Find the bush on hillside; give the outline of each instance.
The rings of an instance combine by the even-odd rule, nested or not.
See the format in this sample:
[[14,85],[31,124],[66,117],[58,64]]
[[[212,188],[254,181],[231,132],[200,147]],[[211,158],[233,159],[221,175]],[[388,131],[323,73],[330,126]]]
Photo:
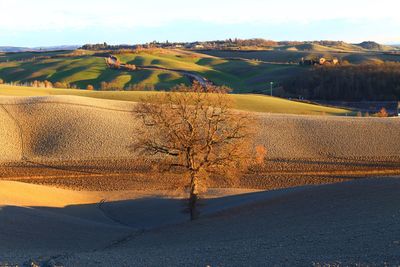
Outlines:
[[53,84],[53,87],[56,88],[63,88],[67,89],[72,87],[71,86],[69,83],[63,82],[57,82]]
[[375,114],[378,118],[379,117],[384,118],[389,116],[389,115],[386,109],[384,108],[382,108],[379,112]]

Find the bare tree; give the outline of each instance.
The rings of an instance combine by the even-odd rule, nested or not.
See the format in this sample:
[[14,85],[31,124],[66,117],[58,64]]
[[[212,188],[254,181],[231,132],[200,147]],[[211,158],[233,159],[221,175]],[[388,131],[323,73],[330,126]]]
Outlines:
[[151,99],[145,100],[136,107],[135,114],[141,120],[143,132],[133,147],[143,155],[157,158],[169,171],[178,170],[184,174],[186,187],[190,193],[188,206],[191,220],[196,219],[199,214],[197,206],[200,194],[206,190],[210,176],[214,179],[222,179],[231,181],[245,170],[251,158],[253,145],[251,142],[250,117],[244,113],[232,110],[232,101],[227,88],[223,87],[210,86],[204,87],[198,83],[194,83],[192,87],[180,85],[171,92],[161,93]]

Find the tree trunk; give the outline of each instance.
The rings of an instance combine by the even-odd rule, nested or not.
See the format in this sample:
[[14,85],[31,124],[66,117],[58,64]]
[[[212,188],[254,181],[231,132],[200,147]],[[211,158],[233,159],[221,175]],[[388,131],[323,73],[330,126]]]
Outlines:
[[189,205],[190,219],[191,221],[196,220],[199,216],[199,212],[197,208],[197,203],[199,198],[198,193],[198,179],[195,173],[192,173],[191,176],[190,194],[189,199]]

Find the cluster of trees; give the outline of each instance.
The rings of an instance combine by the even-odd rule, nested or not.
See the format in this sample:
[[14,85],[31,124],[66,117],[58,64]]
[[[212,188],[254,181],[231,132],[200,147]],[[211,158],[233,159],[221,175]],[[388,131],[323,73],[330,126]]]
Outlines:
[[117,84],[114,82],[106,82],[104,81],[100,83],[100,90],[105,91],[120,91],[122,90],[119,84]]
[[143,48],[152,48],[170,46],[172,45],[167,41],[166,43],[159,43],[154,41],[154,42],[149,43],[141,45],[110,45],[105,42],[104,43],[94,44],[87,44],[83,45],[80,49],[84,50],[99,51],[105,50],[110,51],[116,51],[125,50],[130,51]]
[[300,97],[308,99],[329,100],[352,101],[361,101],[365,100],[376,101],[397,101],[400,97],[400,63],[389,63],[377,64],[347,65],[333,66],[317,66],[313,68],[305,75],[297,76],[287,80],[283,84],[286,96]]
[[336,41],[319,41],[307,42],[287,41],[283,41],[279,42],[260,38],[248,39],[240,39],[236,38],[234,39],[219,40],[196,42],[168,42],[170,41],[161,42],[155,41],[144,44],[128,45],[110,45],[106,43],[96,44],[87,44],[81,47],[81,49],[98,51],[103,50],[113,50],[111,51],[124,50],[146,49],[155,48],[186,48],[190,49],[193,48],[200,49],[198,48],[211,49],[239,49],[242,47],[261,47],[268,48],[282,46],[295,45],[299,45],[309,43],[330,46],[346,44],[344,42]]
[[[88,84],[85,89],[90,91],[96,90],[109,91],[123,91],[121,90],[130,91],[155,91],[155,86],[151,84],[130,84],[124,88],[121,87],[121,85],[112,81],[108,82],[103,81],[98,88],[97,88],[91,84]],[[21,86],[37,88],[52,88],[73,89],[83,89],[85,88],[80,88],[76,85],[65,82],[56,82],[54,83],[50,81],[46,80],[43,81],[35,80],[34,81],[21,83],[17,82],[11,82],[6,84],[17,86]],[[0,85],[7,83],[2,79],[0,78]]]
[[155,86],[151,84],[130,84],[123,89],[126,91],[155,91]]
[[[121,88],[121,85],[114,82],[108,82],[102,81],[98,89],[104,91],[123,91],[121,90],[130,91],[154,91],[155,89],[154,85],[148,84],[131,84],[125,87],[126,88]],[[52,88],[75,89],[84,89],[82,88],[78,88],[76,85],[65,82],[57,82],[53,83],[47,80],[43,81],[39,81],[35,80],[35,81],[23,83],[9,83],[12,85],[20,86],[24,86],[38,88]],[[96,90],[96,87],[91,84],[88,84],[85,89],[91,91]],[[0,78],[0,84],[3,84],[5,82]]]
[[[155,89],[154,85],[150,84],[131,84],[123,88],[122,89],[121,85],[114,82],[106,82],[104,81],[100,83],[100,90],[103,91],[123,91],[121,90],[128,91],[155,91]],[[87,90],[94,90],[94,88],[92,85],[88,85]]]
[[317,44],[325,46],[330,46],[346,44],[342,41],[331,41],[327,40],[319,41],[306,42],[296,41],[278,41],[268,40],[260,38],[255,38],[253,39],[229,39],[225,41],[225,42],[233,44],[237,46],[248,46],[267,47],[288,46],[292,46],[304,44],[308,43]]
[[113,56],[111,57],[107,57],[105,60],[106,63],[109,68],[116,69],[124,69],[129,71],[133,71],[137,70],[137,69],[136,65],[132,64],[127,64],[121,63],[119,59],[117,57]]
[[86,50],[91,50],[95,51],[104,50],[113,50],[115,46],[116,47],[121,47],[119,46],[108,45],[105,41],[104,43],[94,44],[86,44],[81,47],[81,49]]
[[54,88],[73,89],[78,89],[78,87],[76,85],[68,83],[69,82],[60,81],[53,83],[49,81],[45,80],[46,81],[36,81],[36,80],[28,84],[28,86],[40,88]]
[[127,70],[133,71],[137,70],[137,69],[136,65],[132,64],[124,64],[123,67]]
[[[386,108],[385,109],[384,107],[380,109],[379,112],[377,112],[373,114],[372,113],[373,118],[374,117],[384,118],[389,117],[390,114],[389,113]],[[358,111],[356,116],[359,117],[370,117],[371,115],[369,112],[362,113],[361,111]]]
[[30,82],[29,86],[31,87],[40,88],[52,88],[54,87],[52,82],[48,81],[49,80],[41,81],[36,80],[31,82]]
[[77,85],[68,83],[66,82],[57,82],[55,83],[54,83],[53,87],[56,88],[72,89],[80,89]]
[[[327,40],[302,42],[296,41],[279,41],[279,42],[271,40],[258,38],[250,39],[236,39],[217,40],[209,41],[183,42],[169,42],[168,40],[164,42],[155,41],[144,44],[126,45],[110,45],[106,43],[96,44],[87,44],[81,47],[81,49],[98,51],[101,50],[115,51],[120,50],[132,50],[144,48],[144,49],[157,48],[175,48],[198,49],[237,50],[250,47],[259,48],[271,48],[283,46],[294,46],[308,44],[312,44],[333,47],[351,45],[342,41],[333,41]],[[383,46],[374,42],[364,42],[360,44],[355,44],[361,49],[363,48],[371,50],[388,50]]]
[[259,38],[255,38],[253,39],[237,39],[231,40],[233,39],[229,39],[225,42],[231,43],[229,44],[240,47],[243,46],[249,46],[266,47],[270,47],[277,46],[278,44],[278,42],[270,40],[267,40]]
[[[35,81],[25,82],[7,82],[7,84],[15,86],[21,86],[39,88],[55,88],[74,89],[79,89],[76,85],[65,82],[56,82],[54,83],[50,81],[46,80],[42,81],[38,80],[33,80]],[[0,79],[0,84],[4,84],[6,83],[4,80]]]

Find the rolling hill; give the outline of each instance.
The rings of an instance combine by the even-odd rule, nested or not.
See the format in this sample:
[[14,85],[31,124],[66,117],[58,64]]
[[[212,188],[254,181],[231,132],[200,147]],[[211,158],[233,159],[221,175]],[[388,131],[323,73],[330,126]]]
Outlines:
[[[240,110],[256,112],[277,113],[313,115],[333,115],[337,116],[354,115],[353,111],[344,109],[321,106],[291,101],[284,99],[259,95],[234,94],[233,97],[235,101],[236,108]],[[0,96],[54,96],[58,95],[81,96],[93,98],[125,101],[136,102],[141,101],[144,97],[157,94],[157,92],[123,91],[94,91],[70,89],[39,88],[23,87],[16,86],[0,85]]]
[[85,88],[90,84],[99,90],[102,82],[111,83],[115,89],[128,88],[135,85],[148,86],[153,86],[157,89],[167,90],[180,83],[189,84],[190,80],[185,76],[173,70],[187,71],[198,74],[217,85],[225,85],[231,87],[236,93],[249,92],[262,92],[268,90],[270,81],[278,82],[286,77],[305,70],[299,66],[283,64],[271,64],[250,60],[245,61],[230,59],[225,59],[189,51],[160,49],[160,50],[136,52],[129,52],[117,55],[123,63],[134,64],[139,67],[154,67],[162,69],[142,69],[132,72],[108,69],[102,56],[98,56],[92,52],[73,53],[69,52],[29,53],[17,53],[0,55],[0,78],[8,82],[15,82],[22,83],[31,82],[35,80],[67,83],[72,84],[80,88]]
[[384,45],[371,41],[365,41],[356,45],[360,47],[361,47],[366,50],[379,51],[390,51],[396,49],[396,47],[394,46],[390,46]]
[[[3,127],[0,133],[0,161],[17,161],[23,158],[34,159],[46,161],[101,159],[108,158],[118,159],[132,156],[129,145],[138,133],[137,128],[137,121],[132,114],[135,104],[127,101],[116,101],[64,95],[64,96],[18,97],[0,97],[0,122]],[[366,118],[352,118],[329,116],[301,116],[282,114],[275,115],[260,113],[255,115],[260,117],[260,130],[257,134],[257,138],[267,147],[268,156],[272,158],[278,157],[296,159],[313,158],[317,159],[342,158],[361,158],[399,157],[399,135],[395,134],[399,131],[400,124],[394,119]],[[254,103],[264,103],[260,108],[270,109],[280,107],[289,109],[293,112],[301,108],[310,113],[330,110],[326,108],[310,105],[287,102],[272,98],[262,97],[255,100],[253,96],[239,96],[237,107],[247,110],[256,106]],[[130,96],[137,99],[148,92]],[[281,107],[286,103],[288,107]]]
[[291,46],[277,46],[275,49],[289,48],[292,47],[299,51],[305,51],[326,52],[376,52],[393,51],[398,49],[394,46],[383,45],[372,41],[366,41],[356,44],[352,44],[340,41],[316,41],[312,42],[305,42]]
[[[379,63],[388,61],[400,62],[400,55],[395,52],[385,52],[388,47],[371,42],[366,42],[356,45],[339,42],[308,42],[282,45],[270,50],[251,50],[247,51],[223,50],[205,50],[153,49],[110,51],[90,51],[86,50],[14,53],[0,53],[0,78],[9,83],[14,82],[20,84],[30,83],[36,80],[40,81],[61,82],[63,87],[71,86],[77,88],[85,89],[88,85],[92,85],[97,90],[136,90],[140,88],[153,88],[157,90],[168,90],[179,84],[190,84],[192,78],[187,73],[195,74],[217,85],[224,85],[233,89],[235,93],[253,93],[270,94],[270,82],[274,82],[278,90],[283,83],[293,77],[299,77],[308,73],[308,67],[299,66],[298,62],[303,58],[308,59],[318,57],[337,58],[341,61],[347,61],[354,64],[369,63]],[[104,58],[114,51],[121,63],[132,64],[138,67],[135,71],[109,69],[105,63]],[[378,49],[382,51],[373,51],[368,49]],[[108,85],[103,88],[104,82]]]
[[27,47],[23,47],[5,46],[0,46],[0,52],[9,52],[13,53],[18,52],[38,52],[49,51],[68,50],[74,50],[79,48],[79,46],[75,45],[76,46],[68,45],[64,45],[60,46],[56,46],[40,47],[35,47],[31,48]]
[[349,63],[356,64],[380,62],[400,62],[400,55],[395,53],[373,52],[365,52],[357,51],[353,52],[345,51],[333,51],[330,49],[318,48],[320,49],[315,48],[315,45],[312,45],[313,49],[308,51],[295,49],[285,49],[281,51],[277,51],[273,50],[269,51],[239,51],[217,50],[212,50],[202,51],[202,53],[212,56],[221,58],[229,59],[233,58],[242,59],[255,60],[272,63],[298,63],[303,58],[307,59],[312,58],[324,57],[329,58],[335,57],[342,61],[348,61]]

